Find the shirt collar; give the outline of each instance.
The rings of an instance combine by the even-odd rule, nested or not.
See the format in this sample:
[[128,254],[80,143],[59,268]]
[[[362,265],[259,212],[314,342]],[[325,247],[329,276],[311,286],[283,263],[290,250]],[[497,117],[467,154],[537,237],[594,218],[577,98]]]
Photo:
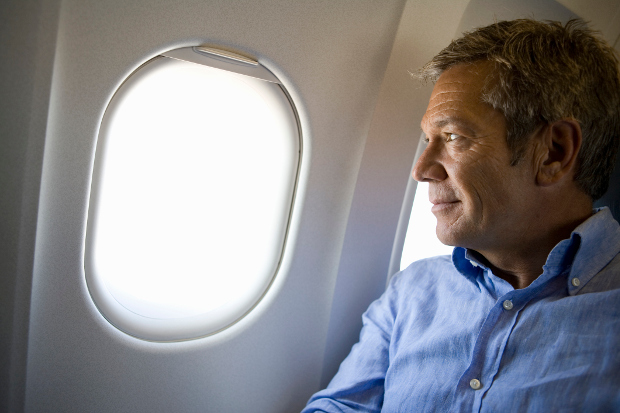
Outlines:
[[594,209],[594,214],[575,229],[570,236],[578,236],[582,239],[580,245],[575,254],[568,280],[569,294],[573,295],[577,293],[598,273],[617,255],[620,250],[620,225],[614,220],[610,211],[607,207]]
[[[567,278],[569,294],[573,295],[577,293],[602,269],[611,261],[620,250],[620,226],[613,218],[609,209],[604,207],[593,210],[593,215],[577,227],[571,234],[570,238],[563,240],[552,249],[543,268],[544,273],[548,274],[548,278],[561,274],[569,267],[571,275]],[[452,262],[456,269],[463,275],[479,287],[476,279],[489,268],[480,254],[473,250],[455,247],[452,253]],[[573,281],[574,277],[579,281]]]
[[475,284],[479,288],[478,284],[476,280],[488,267],[483,262],[476,251],[459,247],[454,247],[452,254],[452,262],[456,269],[463,275]]

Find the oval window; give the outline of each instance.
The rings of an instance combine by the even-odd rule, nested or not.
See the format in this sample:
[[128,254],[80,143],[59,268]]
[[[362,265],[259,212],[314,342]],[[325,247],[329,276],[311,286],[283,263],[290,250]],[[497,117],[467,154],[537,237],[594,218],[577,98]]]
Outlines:
[[88,288],[97,307],[109,322],[126,333],[146,340],[167,341],[190,339],[212,334],[229,326],[249,312],[265,294],[277,272],[283,254],[299,169],[301,142],[296,113],[286,92],[273,74],[256,62],[212,49],[183,48],[155,57],[130,75],[112,97],[101,122],[94,165],[86,235],[85,270]]

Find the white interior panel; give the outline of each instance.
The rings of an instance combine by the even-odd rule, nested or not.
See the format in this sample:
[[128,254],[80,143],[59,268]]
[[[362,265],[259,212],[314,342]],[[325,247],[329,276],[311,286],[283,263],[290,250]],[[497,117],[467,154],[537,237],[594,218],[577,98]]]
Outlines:
[[[67,1],[61,6],[42,179],[32,298],[27,379],[26,411],[139,411],[288,412],[300,410],[311,393],[318,389],[334,282],[353,188],[367,130],[404,2],[400,1],[341,1],[333,3],[263,1],[259,2],[234,1],[176,2],[173,8],[168,1]],[[298,192],[291,221],[291,231],[279,274],[264,298],[250,314],[231,327],[211,337],[180,343],[151,343],[130,337],[108,324],[88,297],[83,261],[89,189],[98,127],[110,98],[124,79],[145,61],[167,50],[202,44],[226,49],[255,58],[281,80],[299,111],[304,143]]]
[[[328,383],[360,332],[362,311],[384,291],[390,261],[400,254],[391,252],[408,223],[403,202],[420,133],[419,125],[433,85],[419,86],[409,75],[465,30],[497,20],[524,17],[563,20],[589,10],[589,0],[539,0],[346,0],[304,1],[282,0],[132,0],[6,0],[0,4],[1,90],[3,97],[0,126],[3,148],[0,153],[2,229],[0,311],[2,329],[0,339],[0,407],[12,412],[298,412],[312,393]],[[156,343],[130,337],[108,323],[90,299],[84,271],[88,207],[98,130],[108,102],[124,80],[144,62],[169,50],[198,45],[211,46],[256,59],[280,79],[298,110],[304,140],[297,191],[279,274],[253,312],[219,334],[186,342]],[[601,0],[605,11],[585,15],[609,38],[618,37],[618,2]],[[247,208],[251,208],[256,195],[248,197]]]

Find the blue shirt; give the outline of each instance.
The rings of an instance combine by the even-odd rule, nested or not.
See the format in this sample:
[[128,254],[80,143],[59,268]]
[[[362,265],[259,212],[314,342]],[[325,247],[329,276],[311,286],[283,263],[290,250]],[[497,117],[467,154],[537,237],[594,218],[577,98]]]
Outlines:
[[542,274],[527,288],[516,290],[507,282],[491,273],[475,251],[455,248],[452,255],[418,261],[394,277],[383,296],[372,303],[364,315],[360,341],[354,346],[328,387],[311,398],[303,412],[537,412],[597,412],[620,411],[620,227],[605,207],[575,229],[569,238],[556,245],[549,255]]

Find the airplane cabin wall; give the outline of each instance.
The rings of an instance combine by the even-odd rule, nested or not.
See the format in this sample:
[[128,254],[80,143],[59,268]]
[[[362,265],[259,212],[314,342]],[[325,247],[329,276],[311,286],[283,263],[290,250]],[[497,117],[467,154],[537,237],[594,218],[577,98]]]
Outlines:
[[31,291],[40,180],[46,129],[58,18],[59,1],[3,0],[0,4],[0,140],[2,146],[0,153],[0,412],[23,412],[28,336],[30,295]]
[[[408,177],[420,134],[419,124],[433,85],[420,86],[408,73],[417,69],[464,30],[497,20],[521,17],[562,20],[578,14],[591,20],[618,49],[620,32],[620,0],[598,0],[590,8],[606,12],[590,12],[581,0],[434,0],[330,0],[307,2],[284,0],[187,0],[177,1],[11,0],[0,5],[0,39],[6,46],[1,65],[3,106],[0,112],[0,131],[5,149],[0,153],[3,191],[0,304],[2,321],[0,379],[0,411],[181,411],[288,412],[300,410],[309,396],[329,381],[359,334],[362,312],[384,289],[397,229],[407,226],[408,214],[401,214],[405,189],[416,184]],[[169,49],[205,43],[257,58],[280,78],[299,110],[303,137],[302,167],[289,238],[281,269],[267,295],[249,315],[225,331],[209,337],[178,343],[152,343],[130,337],[110,325],[92,304],[84,279],[83,251],[89,191],[98,126],[109,99],[126,76],[151,57]],[[618,205],[618,167],[612,201]]]
[[[367,131],[405,1],[338,1],[298,2],[267,0],[258,2],[236,1],[98,1],[66,0],[61,3],[41,185],[32,292],[26,390],[26,411],[158,411],[287,412],[299,410],[313,391],[318,389],[335,278],[350,205]],[[291,229],[280,272],[265,297],[250,314],[226,330],[209,337],[178,343],[153,343],[130,337],[110,325],[97,310],[89,296],[84,279],[83,256],[90,183],[98,126],[109,99],[127,75],[148,59],[172,48],[206,44],[255,57],[281,79],[299,110],[303,139],[300,180],[291,223]]]

